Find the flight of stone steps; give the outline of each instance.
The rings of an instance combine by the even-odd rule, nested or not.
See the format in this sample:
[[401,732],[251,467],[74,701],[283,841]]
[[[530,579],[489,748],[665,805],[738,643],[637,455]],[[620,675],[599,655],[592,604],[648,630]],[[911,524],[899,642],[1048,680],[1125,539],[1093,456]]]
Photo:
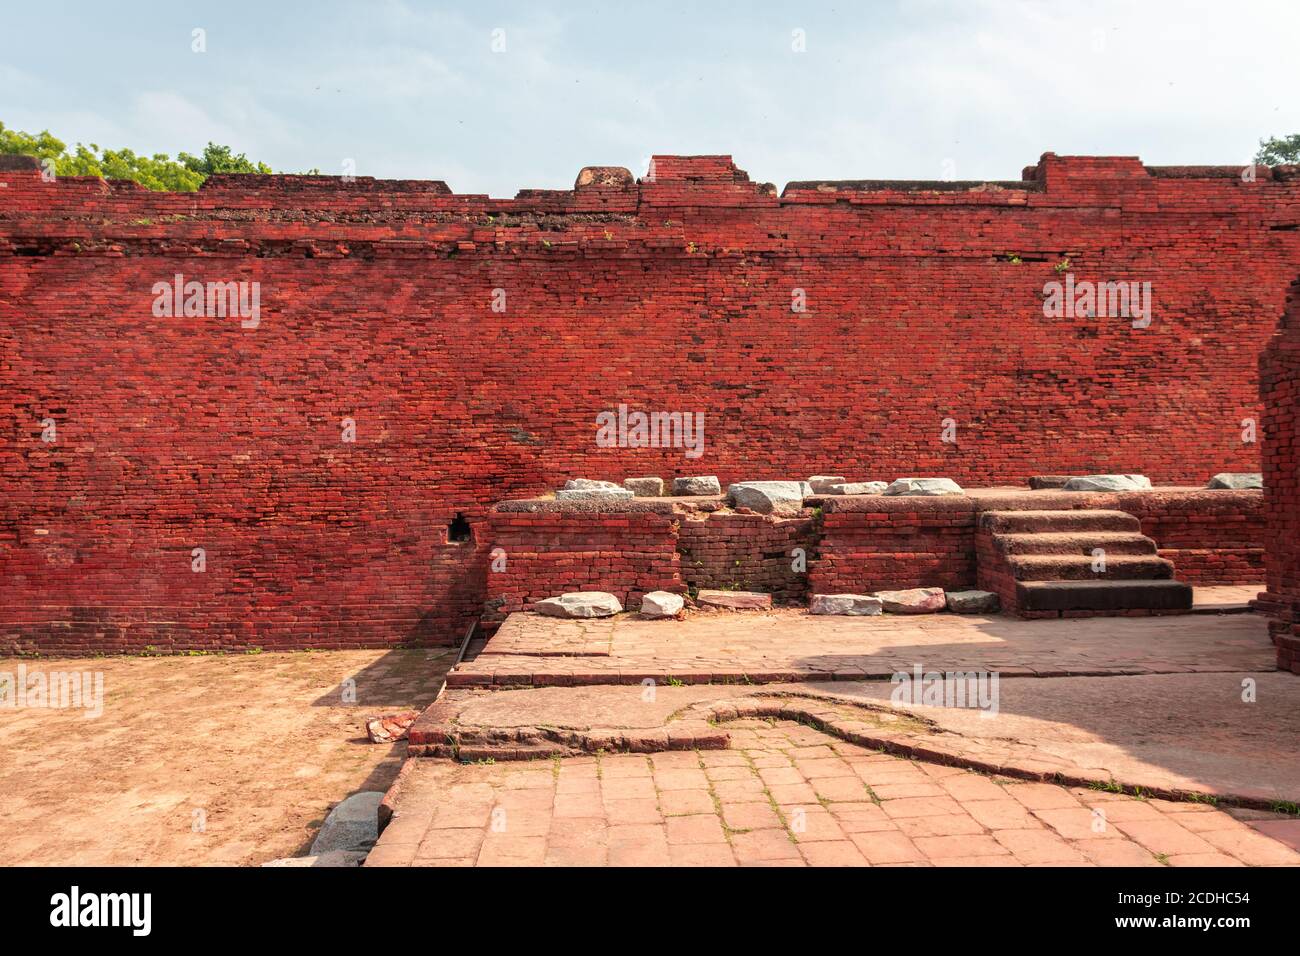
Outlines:
[[1173,580],[1174,568],[1169,561],[1158,556],[1156,543],[1141,533],[1138,518],[1125,512],[1081,509],[1057,511],[985,511],[980,516],[976,539],[979,587],[999,594],[1003,609],[1024,617],[1044,617],[1186,612],[1192,608],[1192,590],[1189,585]]

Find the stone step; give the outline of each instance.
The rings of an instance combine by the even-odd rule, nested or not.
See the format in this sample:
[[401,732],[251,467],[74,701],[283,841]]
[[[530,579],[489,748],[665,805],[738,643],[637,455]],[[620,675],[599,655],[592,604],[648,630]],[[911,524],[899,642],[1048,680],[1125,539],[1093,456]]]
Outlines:
[[1134,580],[1109,579],[1094,581],[1030,581],[1017,583],[1017,598],[1020,611],[1071,611],[1122,612],[1132,610],[1190,610],[1192,606],[1192,587],[1184,583],[1170,580]]
[[1058,532],[998,534],[993,536],[994,545],[1004,554],[1044,555],[1052,554],[1075,555],[1090,555],[1095,548],[1103,548],[1108,555],[1155,555],[1158,547],[1153,540],[1137,532],[1121,531],[1101,531],[1097,532]]
[[1091,556],[1052,554],[1034,555],[1007,555],[1005,559],[1012,576],[1018,581],[1043,581],[1138,580],[1167,580],[1173,578],[1173,564],[1167,560],[1154,556],[1120,555],[1107,555],[1105,562],[1105,571],[1094,571],[1094,560]]
[[1135,532],[1140,530],[1140,522],[1136,517],[1125,512],[1104,510],[1081,509],[1061,511],[987,511],[980,514],[980,527],[996,534],[1035,533],[1056,533],[1118,531]]

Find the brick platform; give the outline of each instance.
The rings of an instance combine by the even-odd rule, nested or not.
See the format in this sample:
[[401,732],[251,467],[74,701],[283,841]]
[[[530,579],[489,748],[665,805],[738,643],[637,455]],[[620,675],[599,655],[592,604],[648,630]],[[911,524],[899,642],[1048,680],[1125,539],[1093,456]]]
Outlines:
[[[802,604],[812,593],[866,593],[877,590],[932,586],[960,589],[977,586],[1000,594],[1003,609],[1027,617],[1170,614],[1190,610],[1192,590],[1175,561],[1191,560],[1190,579],[1204,585],[1235,585],[1262,559],[1262,510],[1261,492],[1166,488],[1137,493],[1082,493],[1004,488],[974,489],[950,497],[814,496],[799,518],[732,512],[720,497],[645,498],[628,501],[566,501],[544,498],[502,502],[491,513],[487,537],[492,556],[485,623],[493,627],[507,614],[564,591],[598,589],[613,593],[627,608],[636,608],[645,592],[725,588],[771,593],[778,604]],[[1100,575],[1091,570],[1092,550],[1099,545],[1107,550],[1107,570]],[[993,533],[990,524],[1025,526],[1021,534]],[[1168,550],[1141,532],[1146,529],[1165,536]],[[1223,569],[1224,581],[1215,581],[1215,569]]]
[[565,621],[529,613],[512,614],[476,659],[460,664],[447,676],[450,688],[635,684],[645,681],[697,683],[781,683],[798,681],[884,679],[919,662],[942,661],[946,669],[996,670],[1005,676],[1177,673],[1268,670],[1274,665],[1264,620],[1254,615],[1198,615],[1194,627],[1175,617],[1025,621],[1004,617],[944,614],[925,617],[832,618],[790,609],[767,612],[699,612],[682,621],[643,621],[630,614],[608,619]]

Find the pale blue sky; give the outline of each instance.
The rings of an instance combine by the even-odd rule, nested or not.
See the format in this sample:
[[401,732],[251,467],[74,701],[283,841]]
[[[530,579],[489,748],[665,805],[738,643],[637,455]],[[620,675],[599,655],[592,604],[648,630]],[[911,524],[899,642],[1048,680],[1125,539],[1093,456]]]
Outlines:
[[[511,196],[521,187],[568,188],[582,165],[624,165],[640,176],[651,153],[729,153],[757,180],[900,178],[1014,179],[1043,152],[1138,155],[1151,164],[1245,164],[1262,136],[1300,132],[1300,2],[1041,2],[1014,0],[835,2],[467,3],[406,2],[245,2],[10,3],[0,18],[0,120],[10,126],[147,152],[199,151],[208,140],[224,142],[281,170],[338,173],[349,157],[363,176],[445,179],[455,191]],[[206,29],[207,53],[191,52],[194,28]],[[806,35],[806,53],[791,49],[796,28]],[[504,30],[505,52],[490,49],[495,29]]]

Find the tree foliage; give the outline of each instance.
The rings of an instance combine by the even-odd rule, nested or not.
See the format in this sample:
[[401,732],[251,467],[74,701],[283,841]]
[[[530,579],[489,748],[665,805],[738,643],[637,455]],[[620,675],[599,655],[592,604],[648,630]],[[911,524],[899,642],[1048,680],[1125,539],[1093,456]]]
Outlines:
[[55,176],[99,176],[104,178],[133,180],[152,190],[173,191],[196,191],[208,176],[217,173],[245,173],[268,174],[273,171],[264,163],[251,161],[243,154],[235,154],[230,147],[209,142],[199,157],[182,151],[174,161],[166,154],[141,155],[129,149],[102,149],[96,144],[78,144],[70,151],[65,143],[46,130],[34,135],[19,130],[9,129],[0,121],[0,153],[17,153],[36,157],[43,162],[51,161]]
[[1258,164],[1269,166],[1300,163],[1300,133],[1280,138],[1274,137],[1260,141],[1260,147],[1254,161]]

